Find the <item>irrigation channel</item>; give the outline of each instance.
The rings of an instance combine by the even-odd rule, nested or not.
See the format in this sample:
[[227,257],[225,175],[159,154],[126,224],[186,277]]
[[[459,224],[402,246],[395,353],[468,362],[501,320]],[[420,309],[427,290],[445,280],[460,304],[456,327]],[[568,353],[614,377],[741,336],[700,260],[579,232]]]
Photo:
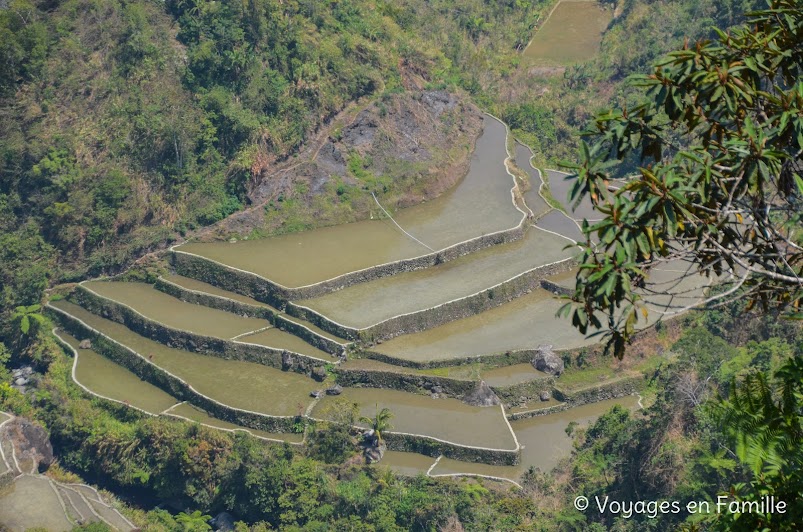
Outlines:
[[[571,422],[587,423],[616,403],[637,408],[635,395],[644,381],[637,375],[606,375],[600,380],[571,380],[537,371],[530,361],[543,344],[561,354],[595,346],[554,314],[573,283],[580,219],[594,215],[583,204],[574,212],[566,201],[567,187],[559,173],[549,172],[552,193],[565,208],[556,210],[543,195],[545,186],[526,146],[509,142],[507,127],[489,115],[474,152],[470,171],[455,188],[435,200],[390,214],[401,229],[386,217],[273,238],[225,243],[188,243],[169,250],[173,271],[154,285],[105,279],[82,282],[66,299],[50,301],[46,307],[61,325],[55,334],[74,358],[73,379],[88,394],[137,409],[146,415],[179,417],[227,431],[246,431],[263,440],[304,445],[308,422],[329,418],[342,401],[357,403],[363,416],[387,406],[393,413],[392,428],[384,434],[389,448],[381,463],[403,474],[482,475],[514,483],[530,466],[549,470],[572,446],[564,428]],[[685,274],[682,263],[655,273],[645,289],[652,320],[641,324],[647,330],[657,318],[700,298],[706,284]],[[502,404],[486,407],[472,406],[463,401],[485,381]],[[338,384],[339,395],[319,393]]]

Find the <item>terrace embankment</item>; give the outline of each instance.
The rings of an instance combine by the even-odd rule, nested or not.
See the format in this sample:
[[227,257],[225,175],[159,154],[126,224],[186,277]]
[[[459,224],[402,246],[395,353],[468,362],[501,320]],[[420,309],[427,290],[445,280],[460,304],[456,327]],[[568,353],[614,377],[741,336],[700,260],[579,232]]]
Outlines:
[[316,348],[333,355],[340,355],[348,345],[348,341],[331,334],[308,322],[285,314],[269,305],[240,294],[230,292],[204,282],[178,275],[170,275],[157,279],[155,288],[183,301],[197,304],[247,317],[256,317],[268,320],[273,325],[282,331],[286,331],[299,338]]
[[[80,285],[74,293],[74,297],[84,308],[122,324],[142,335],[165,344],[226,359],[251,361],[283,369],[291,369],[301,373],[310,374],[314,368],[338,360],[331,355],[314,347],[295,336],[277,329],[269,334],[269,342],[265,336],[254,338],[253,334],[271,328],[270,323],[264,320],[245,318],[221,311],[181,301],[141,283],[129,283],[98,281]],[[188,327],[181,330],[178,326]]]
[[565,249],[569,241],[557,235],[531,227],[522,240],[486,249],[428,269],[410,272],[357,285],[315,299],[288,303],[286,312],[306,319],[331,332],[347,332],[352,336],[369,343],[419,331],[450,321],[476,314],[505,303],[539,287],[542,279],[573,267],[572,249]]

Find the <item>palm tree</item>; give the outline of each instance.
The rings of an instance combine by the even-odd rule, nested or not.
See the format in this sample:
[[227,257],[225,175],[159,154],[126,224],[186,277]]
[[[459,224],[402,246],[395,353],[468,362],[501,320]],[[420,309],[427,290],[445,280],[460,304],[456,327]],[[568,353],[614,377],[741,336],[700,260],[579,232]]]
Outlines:
[[212,528],[207,522],[211,520],[211,516],[203,514],[197,510],[190,514],[183,512],[177,515],[176,522],[181,525],[183,530],[189,532],[199,532],[212,530]]
[[28,306],[20,306],[16,307],[12,316],[13,321],[19,321],[19,328],[23,335],[28,336],[32,322],[40,325],[44,323],[45,319],[43,315],[39,313],[41,307],[40,303]]
[[381,433],[393,427],[389,422],[393,415],[389,408],[383,407],[380,411],[376,403],[376,414],[374,418],[370,418],[366,416],[361,416],[359,420],[361,422],[369,424],[373,430],[377,443],[381,445],[382,441]]

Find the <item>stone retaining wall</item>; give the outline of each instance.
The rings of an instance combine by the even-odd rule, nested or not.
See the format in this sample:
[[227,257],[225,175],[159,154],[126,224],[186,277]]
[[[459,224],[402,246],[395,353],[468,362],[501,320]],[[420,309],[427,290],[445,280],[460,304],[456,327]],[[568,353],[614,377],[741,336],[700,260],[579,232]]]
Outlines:
[[520,450],[489,449],[459,445],[424,436],[403,433],[385,432],[383,436],[389,450],[418,453],[433,457],[443,456],[453,459],[495,465],[517,465],[520,460]]
[[542,279],[541,282],[541,287],[546,290],[556,295],[567,296],[574,296],[574,290],[557,284],[553,282],[546,279]]
[[553,392],[554,397],[559,400],[569,403],[574,406],[597,402],[633,394],[643,388],[645,380],[643,376],[637,376],[620,379],[616,381],[575,391],[566,391],[561,389],[558,383]]
[[327,365],[328,361],[316,359],[308,356],[254,344],[211,337],[171,328],[146,318],[132,309],[120,303],[102,297],[79,285],[73,294],[78,304],[93,313],[124,325],[136,333],[170,347],[177,348],[230,360],[241,360],[310,375],[315,367]]
[[476,381],[456,379],[442,377],[376,370],[348,369],[337,368],[335,371],[338,384],[342,386],[379,388],[401,390],[413,393],[419,393],[430,390],[433,386],[440,386],[445,394],[459,398],[472,391],[477,385]]
[[561,390],[559,387],[555,387],[552,392],[554,398],[564,403],[541,409],[509,414],[508,419],[513,420],[530,418],[559,412],[583,405],[622,397],[636,393],[644,387],[645,383],[643,376],[638,376],[621,379],[617,381],[570,392]]
[[146,360],[143,356],[87,326],[75,318],[63,313],[51,311],[66,330],[75,337],[90,339],[94,350],[122,367],[127,369],[142,379],[159,388],[180,401],[186,401],[206,411],[213,417],[252,429],[278,433],[292,432],[292,427],[297,420],[291,416],[274,416],[236,409],[220,403],[196,391],[188,383]]
[[298,337],[317,348],[332,355],[339,356],[346,345],[337,342],[288,319],[269,308],[245,303],[222,296],[202,293],[182,287],[160,277],[155,284],[155,288],[181,300],[245,316],[266,319],[273,325]]
[[517,404],[540,400],[540,394],[545,391],[552,393],[556,381],[555,378],[551,377],[538,378],[525,382],[509,386],[491,387],[507,409]]
[[179,274],[206,282],[227,290],[242,294],[267,303],[282,310],[287,301],[315,298],[356,284],[406,272],[431,267],[489,247],[519,240],[524,236],[526,215],[519,224],[512,228],[481,236],[455,244],[442,250],[425,255],[370,267],[365,269],[347,273],[332,279],[303,287],[293,288],[284,287],[257,274],[234,268],[200,256],[171,248],[173,266]]
[[224,297],[203,293],[185,288],[160,277],[155,282],[154,287],[159,290],[183,301],[196,304],[232,313],[246,317],[259,318],[269,320],[272,324],[277,314],[270,308],[245,303]]
[[355,339],[371,344],[378,341],[390,339],[400,335],[420,332],[456,320],[472,316],[496,307],[541,287],[542,279],[571,269],[576,262],[572,259],[565,260],[537,267],[492,287],[471,295],[422,310],[393,317],[374,325],[361,329],[351,328],[335,322],[311,309],[291,302],[287,303],[286,310],[288,314],[307,320],[330,333]]

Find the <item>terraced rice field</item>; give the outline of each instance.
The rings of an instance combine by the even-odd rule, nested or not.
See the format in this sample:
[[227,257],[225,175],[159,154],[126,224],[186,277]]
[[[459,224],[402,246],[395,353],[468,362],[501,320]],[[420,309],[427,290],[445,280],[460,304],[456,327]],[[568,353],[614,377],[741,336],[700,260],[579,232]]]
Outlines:
[[69,302],[58,301],[51,305],[77,318],[102,333],[146,358],[149,362],[184,380],[198,392],[217,401],[235,408],[276,416],[292,416],[304,411],[311,401],[309,393],[317,384],[307,377],[296,373],[284,371],[251,362],[224,359],[172,348],[139,335],[122,325],[93,314]]
[[578,347],[595,343],[577,333],[568,321],[556,318],[555,314],[563,303],[545,290],[539,289],[503,305],[473,316],[450,322],[422,332],[397,337],[373,348],[377,352],[399,359],[421,363],[451,359],[464,359],[494,353],[533,348],[543,344],[548,344],[560,349]]
[[[239,431],[245,428],[211,416],[201,406],[227,419],[237,410],[286,418],[272,430],[295,430],[311,419],[325,419],[341,402],[358,404],[361,414],[370,417],[385,406],[393,412],[391,435],[401,449],[428,439],[444,451],[442,458],[389,451],[382,463],[403,474],[431,470],[432,475],[481,474],[514,480],[529,467],[551,468],[571,447],[564,430],[569,421],[586,422],[606,410],[613,402],[584,405],[564,412],[508,423],[507,417],[515,408],[469,406],[460,397],[483,380],[505,397],[502,388],[523,385],[516,390],[540,389],[547,375],[507,353],[551,344],[555,349],[570,349],[594,343],[554,314],[564,302],[542,288],[511,293],[512,300],[487,310],[490,304],[474,305],[474,293],[493,299],[493,290],[511,287],[509,280],[540,266],[562,262],[554,271],[569,267],[578,249],[571,243],[581,237],[575,217],[590,213],[578,211],[570,216],[549,206],[539,193],[541,174],[530,165],[530,149],[518,144],[511,155],[532,184],[522,197],[535,219],[521,225],[524,214],[514,206],[511,188],[515,183],[502,164],[507,156],[505,126],[489,118],[476,148],[470,172],[455,189],[434,201],[393,214],[402,227],[426,245],[403,233],[386,218],[257,241],[207,244],[184,244],[179,250],[261,275],[285,287],[300,287],[351,273],[349,284],[329,283],[330,293],[299,301],[288,295],[276,298],[276,308],[235,292],[239,287],[197,267],[191,277],[167,274],[158,285],[188,302],[140,282],[88,281],[81,286],[97,296],[82,300],[93,312],[66,300],[49,303],[57,317],[71,316],[142,356],[136,374],[116,364],[117,354],[101,341],[92,350],[78,350],[79,338],[58,333],[77,353],[75,380],[90,392],[154,413],[182,418],[224,430]],[[416,271],[383,271],[382,276],[357,276],[354,271],[395,260],[420,256],[488,233],[515,227],[524,227],[522,239],[490,246]],[[682,263],[656,270],[646,285],[652,323],[665,311],[676,311],[699,297],[706,280],[684,277]],[[356,337],[336,324],[360,330],[379,323],[391,328],[384,342],[348,342],[320,328]],[[407,329],[394,317],[437,309],[446,303],[468,305],[442,316]],[[503,467],[455,461],[448,456],[465,456],[467,452],[492,463],[510,459],[512,452],[520,452],[521,464]],[[302,434],[278,434],[247,429],[252,435],[302,445]],[[148,338],[103,315],[120,320],[119,304],[130,308],[140,315],[129,323]],[[310,393],[333,385],[339,378],[344,385],[341,395],[313,399]],[[192,388],[169,386],[152,375],[154,365]],[[563,405],[554,400],[521,407],[533,396],[523,397],[508,404],[521,410]],[[560,287],[574,287],[573,271],[547,278]],[[550,173],[551,193],[565,195],[565,184]],[[258,360],[294,371],[223,357],[262,356]],[[171,347],[175,331],[181,331],[184,349]],[[225,415],[196,393],[230,409]],[[207,345],[219,345],[224,352],[212,353]],[[287,315],[286,311],[302,315],[315,323]],[[435,391],[436,377],[448,389]],[[615,400],[632,406],[635,399]],[[243,293],[264,294],[243,287]],[[251,417],[241,422],[258,426]]]
[[572,250],[563,249],[569,242],[562,237],[536,228],[527,232],[523,239],[502,245],[494,246],[430,268],[400,274],[352,286],[315,299],[299,301],[298,304],[320,313],[338,323],[356,328],[365,328],[398,315],[412,313],[477,293],[509,280],[531,269],[571,258],[573,254]]
[[612,18],[612,10],[601,7],[598,2],[591,0],[561,0],[544,24],[537,31],[524,53],[524,58],[538,65],[568,65],[590,59],[598,52],[603,33]]
[[94,281],[82,284],[85,288],[107,299],[126,305],[149,319],[175,329],[197,333],[217,338],[228,339],[270,326],[269,321],[253,318],[243,318],[234,314],[202,306],[184,302],[160,291],[148,284],[133,282]]
[[477,141],[469,173],[455,188],[436,199],[395,213],[394,217],[401,227],[432,249],[421,245],[403,233],[377,209],[378,219],[336,226],[261,240],[217,243],[192,243],[179,246],[177,250],[198,255],[235,268],[255,273],[286,287],[300,287],[331,279],[347,273],[390,262],[424,255],[476,237],[515,227],[522,218],[522,213],[515,209],[511,200],[512,177],[506,172],[503,162],[507,157],[505,145],[506,127],[493,118],[486,118],[483,134]]
[[56,335],[71,347],[76,358],[74,377],[79,384],[98,395],[125,403],[151,414],[156,415],[174,405],[178,402],[175,398],[153,385],[142,380],[133,373],[91,349],[80,349],[78,340],[64,331],[60,331]]
[[302,442],[303,438],[303,434],[287,433],[274,433],[262,431],[250,428],[244,428],[234,424],[212,417],[205,412],[187,403],[182,403],[170,409],[168,415],[189,420],[211,427],[217,428],[228,431],[245,432],[260,438],[264,438],[270,440],[274,440],[297,444]]
[[396,390],[360,388],[346,388],[341,396],[334,398],[327,396],[316,405],[312,413],[313,417],[325,419],[327,410],[332,402],[339,400],[357,403],[360,408],[360,414],[372,418],[378,410],[387,407],[393,414],[392,431],[424,435],[464,445],[503,449],[516,449],[515,442],[499,407],[484,408],[471,406],[455,399],[434,399],[427,396],[409,393]]
[[171,328],[222,339],[237,339],[241,341],[294,352],[317,358],[333,360],[331,355],[286,332],[274,328],[267,320],[241,317],[235,314],[203,306],[185,302],[162,292],[147,284],[131,282],[96,281],[82,284],[86,288],[103,297],[130,307],[148,319]]

